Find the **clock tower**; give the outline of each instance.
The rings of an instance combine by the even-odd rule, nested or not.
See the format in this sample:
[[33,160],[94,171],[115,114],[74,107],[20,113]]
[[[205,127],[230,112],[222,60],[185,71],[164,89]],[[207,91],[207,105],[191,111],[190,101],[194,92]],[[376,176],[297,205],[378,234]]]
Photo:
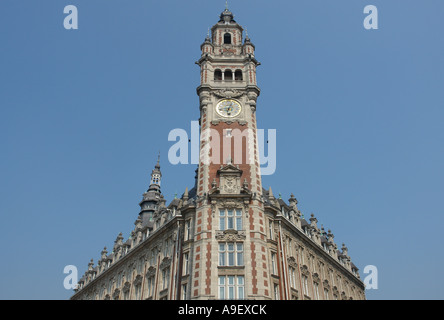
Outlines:
[[161,191],[161,172],[159,159],[152,172],[149,188],[143,195],[138,216],[129,237],[125,242],[121,233],[116,237],[111,254],[104,248],[96,266],[91,260],[71,299],[97,299],[174,300],[215,299],[332,300],[365,299],[364,284],[360,278],[357,268],[352,262],[345,244],[339,250],[333,232],[319,225],[313,213],[306,221],[294,195],[286,203],[281,197],[275,198],[271,189],[262,188],[256,122],[257,99],[261,93],[256,81],[256,69],[260,64],[255,57],[255,47],[227,7],[222,13],[219,20],[212,28],[201,47],[202,55],[196,63],[200,68],[200,83],[198,87],[200,118],[200,145],[199,162],[193,189],[186,188],[181,198],[176,197],[168,204]]
[[219,22],[212,27],[201,47],[202,53],[201,57],[196,63],[200,68],[200,84],[197,91],[200,101],[200,115],[201,133],[199,165],[197,179],[197,188],[195,249],[195,288],[191,294],[192,298],[213,299],[261,299],[270,297],[270,290],[268,286],[269,273],[267,267],[265,222],[259,156],[257,140],[256,103],[260,90],[256,81],[256,69],[260,64],[255,57],[255,47],[247,36],[243,36],[244,28],[234,20],[234,15],[227,9],[221,13]]

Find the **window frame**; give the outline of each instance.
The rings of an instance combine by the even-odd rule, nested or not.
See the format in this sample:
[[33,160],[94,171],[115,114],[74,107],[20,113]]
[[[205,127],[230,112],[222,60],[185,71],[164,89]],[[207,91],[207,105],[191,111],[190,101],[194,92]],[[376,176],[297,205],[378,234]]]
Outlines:
[[218,277],[218,300],[245,300],[245,279],[244,275],[224,275]]

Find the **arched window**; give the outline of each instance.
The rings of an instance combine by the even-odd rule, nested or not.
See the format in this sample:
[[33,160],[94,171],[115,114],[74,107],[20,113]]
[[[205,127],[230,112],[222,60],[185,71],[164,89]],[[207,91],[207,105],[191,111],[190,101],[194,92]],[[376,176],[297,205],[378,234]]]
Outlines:
[[217,81],[221,81],[222,79],[222,71],[218,69],[216,71],[215,69],[214,76],[214,80]]
[[225,33],[224,36],[224,44],[231,44],[231,34],[229,33]]
[[225,70],[225,72],[224,77],[225,81],[232,81],[233,79],[233,74],[231,70]]
[[235,73],[235,80],[238,81],[242,81],[243,79],[242,71],[240,70],[236,70]]

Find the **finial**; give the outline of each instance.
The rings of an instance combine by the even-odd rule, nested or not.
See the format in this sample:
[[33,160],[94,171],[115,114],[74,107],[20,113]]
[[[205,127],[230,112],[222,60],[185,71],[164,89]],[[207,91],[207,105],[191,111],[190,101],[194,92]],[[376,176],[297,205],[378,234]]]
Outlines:
[[174,197],[174,199],[177,199],[177,192],[175,192]]
[[228,0],[226,0],[225,7],[226,10],[228,10]]
[[108,251],[107,253],[107,249],[105,246],[101,253],[101,258],[103,262],[104,258],[105,260],[107,256]]
[[299,203],[298,202],[293,193],[292,192],[289,200],[289,201],[291,205],[295,206]]
[[279,193],[279,199],[282,199],[281,193]]
[[274,199],[274,196],[272,192],[272,188],[270,186],[269,188],[269,197],[270,199]]
[[183,195],[183,201],[186,202],[187,202],[189,198],[188,188],[187,186]]

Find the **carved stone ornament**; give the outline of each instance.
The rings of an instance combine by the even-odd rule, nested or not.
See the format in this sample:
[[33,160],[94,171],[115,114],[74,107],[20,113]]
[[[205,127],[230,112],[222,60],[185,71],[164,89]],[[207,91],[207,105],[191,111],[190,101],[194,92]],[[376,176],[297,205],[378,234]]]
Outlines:
[[129,282],[126,282],[124,285],[123,289],[122,290],[123,292],[127,292],[129,291],[131,286]]
[[239,193],[240,189],[240,182],[239,177],[235,176],[224,176],[222,184],[222,187],[223,193],[230,194],[235,194]]
[[229,230],[226,230],[222,231],[216,231],[216,239],[219,241],[233,242],[242,241],[246,239],[246,235],[245,231]]
[[171,264],[171,259],[167,257],[165,257],[162,261],[160,265],[160,269],[164,269],[170,266]]
[[218,173],[220,177],[220,194],[239,194],[241,189],[241,181],[240,179],[242,174],[242,170],[238,169],[235,165],[229,164],[219,169]]
[[219,89],[221,90],[217,90],[213,91],[213,94],[218,97],[223,98],[237,98],[243,95],[244,93],[241,91],[234,89]]
[[150,267],[147,271],[146,277],[147,276],[149,278],[155,276],[156,272],[156,268],[152,266],[150,266]]
[[312,277],[313,281],[314,282],[319,284],[320,282],[320,278],[318,274],[319,273],[314,273]]
[[297,264],[296,259],[292,256],[288,258],[287,261],[289,266],[295,268],[297,268]]
[[142,279],[143,279],[141,275],[137,275],[134,281],[134,285],[136,285],[136,286],[142,283]]
[[219,208],[230,209],[230,210],[237,209],[241,209],[244,207],[243,202],[239,200],[229,199],[222,199],[217,202]]
[[330,286],[328,280],[324,280],[323,285],[324,288],[328,290],[330,290]]
[[113,298],[114,300],[118,300],[120,294],[120,290],[119,289],[115,289],[115,291],[113,293]]
[[335,286],[334,285],[332,292],[333,290],[333,294],[338,295],[339,293],[338,288]]
[[309,269],[308,266],[304,264],[301,268],[301,274],[308,276],[310,272],[309,273]]

